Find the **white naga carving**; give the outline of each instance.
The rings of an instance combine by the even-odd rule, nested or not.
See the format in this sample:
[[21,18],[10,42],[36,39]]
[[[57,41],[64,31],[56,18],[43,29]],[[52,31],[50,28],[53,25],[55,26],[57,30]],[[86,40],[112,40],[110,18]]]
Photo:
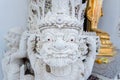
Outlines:
[[95,33],[85,32],[83,30],[84,16],[84,12],[86,7],[86,3],[82,3],[82,0],[31,0],[29,6],[30,7],[29,12],[29,25],[28,29],[24,31],[19,29],[16,30],[16,28],[9,32],[6,39],[7,40],[8,48],[3,59],[2,63],[4,75],[4,80],[87,80],[90,75],[91,75],[92,69],[96,55],[98,52],[99,47],[100,43],[99,38]]

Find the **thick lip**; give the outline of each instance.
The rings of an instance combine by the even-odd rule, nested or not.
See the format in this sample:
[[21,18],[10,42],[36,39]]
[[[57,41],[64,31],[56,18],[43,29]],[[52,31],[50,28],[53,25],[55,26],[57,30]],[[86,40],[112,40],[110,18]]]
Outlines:
[[58,50],[50,48],[50,49],[47,50],[52,52],[50,53],[53,54],[61,54],[59,55],[66,54],[71,54],[75,53],[75,51],[71,51],[73,50],[67,48],[67,49],[62,50]]
[[[56,51],[50,48],[49,50],[47,49],[46,51],[47,51],[46,53],[44,53],[45,55],[43,55],[44,56],[44,58],[50,59],[50,58],[52,59],[52,58],[56,58],[57,59],[57,58],[60,58],[60,59],[66,59],[67,57],[68,59],[73,59],[76,58],[78,55],[76,50],[73,51],[69,49],[66,49],[65,51]],[[38,58],[42,59],[42,55],[36,54],[36,57],[38,57]],[[48,53],[47,52],[48,52]]]
[[[50,53],[52,54],[47,54],[46,57],[48,59],[75,59],[77,55],[78,54],[66,53],[67,54],[63,53]],[[40,54],[35,54],[37,55],[35,56],[41,59],[42,59],[42,56],[38,55]]]
[[54,53],[53,54],[49,54],[47,55],[49,59],[50,58],[71,58],[75,56],[74,54],[60,54],[62,53],[58,54]]
[[67,47],[63,48],[65,49],[60,50],[53,47],[47,49],[57,52],[56,53],[58,52],[63,53],[66,51],[71,50]]

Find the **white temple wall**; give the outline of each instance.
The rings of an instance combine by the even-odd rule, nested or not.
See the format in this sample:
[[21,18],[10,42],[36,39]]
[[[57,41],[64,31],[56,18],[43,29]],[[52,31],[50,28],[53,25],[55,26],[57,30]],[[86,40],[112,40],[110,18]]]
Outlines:
[[117,31],[118,27],[117,29],[118,23],[118,21],[120,17],[120,0],[104,0],[103,7],[104,16],[100,19],[99,26],[99,28],[109,33],[111,37],[111,40],[116,48],[119,49],[120,49],[120,37],[118,37],[118,32]]
[[27,9],[28,11],[27,6],[28,8],[27,2],[29,1],[25,0],[0,0],[0,80],[2,80],[3,75],[2,77],[1,64],[1,60],[3,55],[2,55],[5,51],[5,46],[4,37],[8,30],[13,27],[26,27],[27,25]]

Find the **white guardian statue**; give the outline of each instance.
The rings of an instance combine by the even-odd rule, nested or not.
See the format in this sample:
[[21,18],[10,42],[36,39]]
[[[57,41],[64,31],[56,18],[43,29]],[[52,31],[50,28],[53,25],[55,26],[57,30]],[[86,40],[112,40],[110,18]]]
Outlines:
[[86,6],[87,2],[83,3],[82,4],[82,0],[31,0],[29,4],[29,20],[28,18],[29,24],[27,30],[22,30],[15,28],[9,31],[8,35],[6,36],[8,48],[7,51],[4,56],[2,63],[3,68],[4,78],[3,80],[87,80],[88,78],[91,74],[95,58],[99,48],[100,44],[99,37],[94,33],[84,32],[83,29],[84,17],[84,13]]

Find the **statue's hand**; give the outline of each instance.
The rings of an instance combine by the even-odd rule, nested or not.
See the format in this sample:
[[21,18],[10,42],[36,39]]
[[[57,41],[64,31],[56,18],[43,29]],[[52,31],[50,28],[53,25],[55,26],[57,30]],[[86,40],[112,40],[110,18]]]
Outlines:
[[24,58],[27,57],[27,42],[29,35],[30,34],[26,31],[22,34],[19,45],[19,49],[11,55],[12,62],[13,61],[16,59]]
[[25,57],[27,53],[27,42],[30,35],[29,32],[25,31],[22,35],[20,42],[19,49],[20,54],[24,55]]
[[34,77],[31,75],[25,75],[25,66],[23,64],[20,68],[20,80],[34,80]]

